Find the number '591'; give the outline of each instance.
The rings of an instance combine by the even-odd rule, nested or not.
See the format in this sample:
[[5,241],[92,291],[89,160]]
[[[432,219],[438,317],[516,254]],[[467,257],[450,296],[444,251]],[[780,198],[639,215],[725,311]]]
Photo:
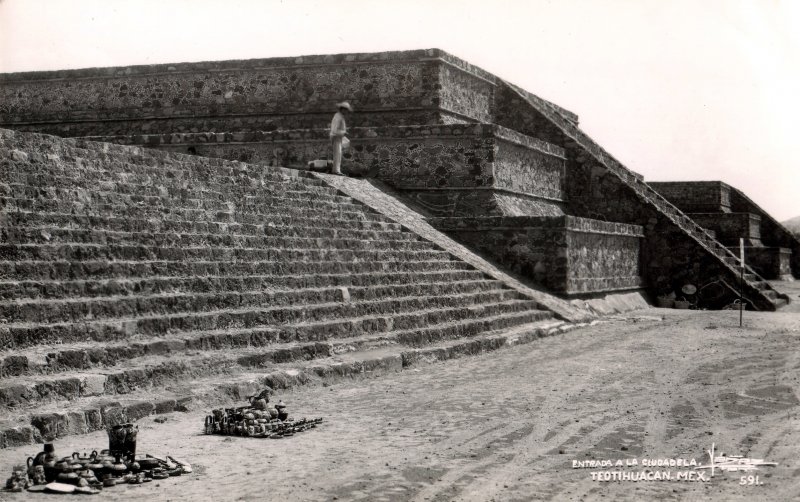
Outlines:
[[748,475],[750,476],[741,476],[740,478],[739,485],[761,485],[764,483],[760,483],[759,476]]

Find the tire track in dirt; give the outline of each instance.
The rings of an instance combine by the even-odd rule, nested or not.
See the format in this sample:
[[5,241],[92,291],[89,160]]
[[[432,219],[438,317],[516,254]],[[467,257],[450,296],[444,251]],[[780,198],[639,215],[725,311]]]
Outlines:
[[[531,471],[531,464],[537,460],[564,465],[565,456],[553,461],[551,452],[577,438],[580,444],[571,444],[572,449],[578,450],[621,427],[619,421],[601,413],[588,413],[584,411],[555,433],[546,429],[547,421],[537,421],[529,427],[529,433],[520,435],[511,444],[488,456],[482,461],[454,467],[436,483],[424,488],[415,494],[413,500],[450,500],[460,493],[468,493],[471,500],[489,500],[501,490],[518,481]],[[581,392],[571,392],[567,389],[555,397],[546,398],[542,406],[542,415],[553,415],[574,402]],[[563,352],[558,356],[571,361],[593,353],[592,349],[607,345],[608,340],[598,339],[593,347],[582,346],[579,352],[566,356]],[[619,391],[615,387],[627,383],[622,374],[617,374],[615,381],[606,381],[605,390],[610,398]],[[587,429],[586,420],[593,415],[598,415],[598,423]],[[603,367],[590,366],[592,373],[603,373]],[[497,442],[504,439],[492,435]],[[618,350],[627,350],[623,345]],[[576,405],[576,411],[582,407]]]

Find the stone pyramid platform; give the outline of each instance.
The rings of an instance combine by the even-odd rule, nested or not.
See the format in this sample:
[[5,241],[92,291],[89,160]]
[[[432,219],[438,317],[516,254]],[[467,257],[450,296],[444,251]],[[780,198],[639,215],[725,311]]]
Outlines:
[[311,380],[399,370],[420,361],[452,358],[529,340],[567,327],[538,301],[381,214],[318,179],[289,170],[27,133],[0,130],[0,197],[3,223],[0,251],[0,446],[9,446],[98,429],[109,424],[184,407],[188,399],[223,395],[239,399],[266,383],[280,388]]

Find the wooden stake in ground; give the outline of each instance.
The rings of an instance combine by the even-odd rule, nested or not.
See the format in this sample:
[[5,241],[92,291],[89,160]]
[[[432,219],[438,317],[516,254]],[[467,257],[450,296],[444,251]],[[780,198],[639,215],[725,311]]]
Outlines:
[[740,262],[741,266],[740,289],[740,309],[739,326],[742,327],[743,325],[743,298],[744,276],[745,271],[744,250],[744,239],[740,237]]

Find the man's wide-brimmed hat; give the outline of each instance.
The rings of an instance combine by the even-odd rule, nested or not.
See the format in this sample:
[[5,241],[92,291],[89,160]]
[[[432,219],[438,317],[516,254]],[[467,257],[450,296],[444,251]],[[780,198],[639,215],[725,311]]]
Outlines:
[[352,107],[348,102],[344,101],[342,102],[341,102],[336,105],[337,109],[345,108],[346,109],[351,112],[353,111],[352,108]]

